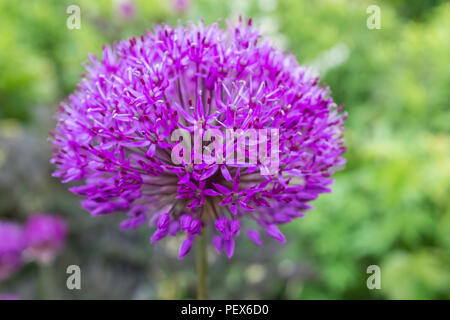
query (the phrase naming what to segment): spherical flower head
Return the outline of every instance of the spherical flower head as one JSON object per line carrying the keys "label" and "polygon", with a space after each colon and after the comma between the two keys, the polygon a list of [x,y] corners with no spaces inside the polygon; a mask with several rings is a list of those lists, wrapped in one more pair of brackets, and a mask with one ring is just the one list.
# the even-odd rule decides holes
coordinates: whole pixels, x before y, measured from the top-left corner
{"label": "spherical flower head", "polygon": [[212,243],[218,252],[224,251],[230,258],[234,252],[236,239],[243,233],[258,245],[262,244],[261,230],[276,241],[287,241],[277,226],[302,216],[311,207],[308,203],[324,192],[330,192],[331,175],[346,162],[341,156],[345,150],[342,137],[345,114],[333,101],[326,86],[318,84],[318,78],[297,63],[295,57],[278,50],[252,26],[252,20],[240,21],[222,30],[217,23],[206,27],[202,23],[173,27],[165,25],[155,26],[154,31],[104,48],[102,58],[91,57],[86,67],[87,72],[72,95],[59,106],[56,130],[51,133],[54,150],[52,161],[58,168],[54,174],[65,182],[80,181],[71,191],[85,198],[81,204],[93,215],[104,215],[119,211],[126,212],[128,217],[121,225],[122,229],[135,228],[149,221],[155,230],[149,241],[156,243],[167,236],[185,235],[180,248],[179,259],[188,253],[196,237],[208,226],[215,232]]}
{"label": "spherical flower head", "polygon": [[17,225],[13,223],[2,221],[0,221],[0,281],[6,279],[19,269],[22,263],[21,256],[23,250],[25,246],[24,235],[22,229]]}
{"label": "spherical flower head", "polygon": [[51,263],[59,252],[63,249],[66,240],[67,228],[65,221],[61,218],[46,214],[37,213],[31,216],[26,223],[25,228],[25,235],[26,245],[25,256],[31,260],[35,260],[40,263],[45,264]]}

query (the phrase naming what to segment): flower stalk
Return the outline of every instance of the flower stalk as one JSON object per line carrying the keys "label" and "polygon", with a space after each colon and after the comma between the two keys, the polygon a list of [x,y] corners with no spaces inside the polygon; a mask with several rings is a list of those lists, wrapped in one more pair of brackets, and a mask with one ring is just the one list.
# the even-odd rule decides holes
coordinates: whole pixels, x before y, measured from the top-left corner
{"label": "flower stalk", "polygon": [[[196,253],[195,251],[196,259],[197,287],[197,300],[208,300],[208,271],[207,248],[207,241],[208,243],[207,234],[207,228],[203,227],[201,232],[198,237],[196,241]],[[204,206],[202,212],[202,218],[206,220],[208,219],[208,211],[207,206]]]}
{"label": "flower stalk", "polygon": [[207,233],[205,228],[197,239],[196,244],[196,261],[197,283],[197,300],[208,300],[208,272],[207,249]]}

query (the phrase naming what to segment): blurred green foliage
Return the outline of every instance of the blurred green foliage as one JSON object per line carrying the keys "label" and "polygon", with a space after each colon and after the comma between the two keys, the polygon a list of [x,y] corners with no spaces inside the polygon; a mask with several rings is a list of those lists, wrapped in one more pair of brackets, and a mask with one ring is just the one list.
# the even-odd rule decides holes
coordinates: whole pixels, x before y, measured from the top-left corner
{"label": "blurred green foliage", "polygon": [[[119,217],[91,219],[80,209],[76,199],[66,191],[66,187],[49,178],[51,168],[46,163],[50,153],[49,146],[35,147],[43,142],[53,125],[50,120],[59,102],[75,88],[88,52],[99,53],[103,44],[141,33],[156,23],[204,19],[206,23],[239,15],[251,16],[274,42],[296,55],[301,64],[320,65],[324,60],[318,59],[337,45],[347,53],[341,61],[323,71],[321,79],[331,87],[335,101],[344,104],[349,114],[346,136],[348,162],[345,170],[337,174],[332,194],[322,195],[307,216],[282,228],[290,242],[283,247],[267,239],[265,248],[256,248],[241,236],[235,258],[231,262],[222,256],[211,261],[211,291],[214,298],[272,298],[305,299],[317,298],[450,299],[450,3],[445,1],[257,0],[245,1],[193,0],[185,13],[176,12],[170,1],[135,1],[136,16],[124,17],[118,8],[119,1],[13,1],[0,0],[0,171],[8,169],[10,175],[4,179],[0,173],[0,216],[20,220],[33,210],[51,210],[65,215],[71,224],[71,236],[67,251],[54,268],[61,287],[53,292],[53,297],[90,298],[193,298],[194,278],[192,259],[177,263],[173,252],[178,244],[171,242],[155,251],[147,242],[150,231],[144,227],[135,233],[120,233],[117,228]],[[88,290],[78,293],[68,293],[63,286],[67,264],[80,264],[87,272]],[[34,267],[28,267],[6,285],[7,289],[20,291],[26,297],[47,297],[34,284],[24,284],[36,278]],[[66,7],[75,3],[81,7],[81,30],[66,29]],[[373,1],[380,6],[382,29],[368,30],[366,9]],[[366,288],[367,267],[372,264],[381,266],[381,290],[370,290]],[[27,170],[37,175],[31,184]]]}

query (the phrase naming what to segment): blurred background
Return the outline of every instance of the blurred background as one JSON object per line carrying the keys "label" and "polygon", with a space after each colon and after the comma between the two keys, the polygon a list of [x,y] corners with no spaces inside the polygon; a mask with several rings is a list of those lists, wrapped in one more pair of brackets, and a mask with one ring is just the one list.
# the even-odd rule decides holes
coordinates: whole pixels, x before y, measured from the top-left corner
{"label": "blurred background", "polygon": [[[341,0],[177,0],[161,1],[139,0],[106,1],[58,0],[12,1],[0,0],[0,219],[22,223],[34,212],[48,212],[66,219],[69,231],[66,247],[50,266],[28,263],[12,276],[0,283],[0,294],[11,294],[23,299],[178,299],[195,298],[195,274],[193,254],[181,261],[177,260],[178,239],[166,239],[156,248],[147,242],[152,231],[145,226],[124,232],[119,231],[120,215],[93,218],[79,206],[79,199],[57,180],[51,177],[49,131],[55,127],[53,116],[61,100],[73,91],[89,53],[99,54],[103,44],[143,33],[155,23],[173,23],[204,19],[207,24],[240,16],[253,17],[256,25],[281,48],[296,55],[300,63],[312,66],[331,88],[333,99],[350,113],[346,125],[347,165],[345,170],[336,174],[332,193],[320,196],[307,216],[281,228],[289,240],[285,246],[266,238],[264,247],[257,247],[241,236],[233,260],[210,253],[210,292],[214,299],[450,299],[450,2],[442,0],[345,1]],[[81,266],[82,289],[70,291],[66,286],[66,267],[73,264]],[[381,290],[369,290],[366,285],[368,266],[373,264],[381,267]],[[68,5],[78,5],[81,10],[81,28],[69,30],[66,25]],[[381,7],[381,29],[368,29],[366,22],[370,15],[365,11],[372,3]]]}

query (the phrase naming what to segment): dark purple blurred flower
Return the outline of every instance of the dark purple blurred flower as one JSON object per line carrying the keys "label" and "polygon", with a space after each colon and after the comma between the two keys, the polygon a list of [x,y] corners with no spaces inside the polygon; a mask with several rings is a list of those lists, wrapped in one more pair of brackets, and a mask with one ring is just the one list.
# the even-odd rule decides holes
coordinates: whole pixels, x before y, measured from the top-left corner
{"label": "dark purple blurred flower", "polygon": [[[190,24],[186,27],[156,26],[154,32],[105,47],[101,59],[91,56],[86,75],[77,86],[76,92],[60,105],[57,128],[53,134],[54,153],[52,161],[57,167],[54,175],[64,182],[81,181],[81,185],[69,189],[84,198],[82,205],[95,216],[121,211],[126,211],[129,218],[120,225],[124,229],[137,227],[147,222],[156,227],[150,242],[157,242],[168,235],[185,234],[185,239],[180,248],[180,259],[188,253],[194,240],[206,225],[213,226],[215,234],[212,241],[217,251],[232,256],[241,229],[256,244],[263,244],[256,225],[276,241],[285,242],[285,238],[277,226],[300,216],[311,207],[308,203],[322,193],[332,191],[327,187],[334,181],[329,177],[346,162],[341,156],[345,150],[342,137],[345,114],[333,101],[326,86],[318,84],[318,79],[297,63],[295,57],[277,50],[254,29],[250,20],[231,25],[224,31],[216,24],[205,27],[203,23]],[[260,158],[253,164],[208,162],[206,153],[201,163],[174,163],[171,156],[181,142],[171,140],[171,134],[181,128],[194,135],[194,146],[197,127],[202,133],[213,128],[222,133],[229,130],[274,130],[275,134],[263,139],[271,149],[271,156],[278,159],[276,170],[263,174],[266,163]],[[233,141],[225,147],[235,151],[242,147]],[[250,145],[243,150],[245,159],[253,155]],[[190,154],[183,151],[175,155],[187,159]],[[214,156],[221,158],[216,149]],[[279,150],[272,151],[276,144]]]}
{"label": "dark purple blurred flower", "polygon": [[172,0],[172,6],[176,13],[181,14],[185,13],[190,7],[191,5],[191,1],[189,0]]}
{"label": "dark purple blurred flower", "polygon": [[117,14],[125,19],[131,19],[135,17],[136,13],[136,6],[133,0],[116,0],[115,2]]}
{"label": "dark purple blurred flower", "polygon": [[37,213],[31,216],[26,223],[25,228],[26,249],[25,254],[27,258],[38,261],[39,263],[46,264],[51,263],[59,252],[63,249],[66,240],[67,228],[65,221],[61,218],[50,215]]}
{"label": "dark purple blurred flower", "polygon": [[18,270],[22,263],[21,256],[22,252],[25,248],[25,244],[23,230],[17,225],[13,223],[0,221],[0,281],[8,277]]}
{"label": "dark purple blurred flower", "polygon": [[21,299],[17,296],[12,294],[0,294],[0,300],[19,300]]}

